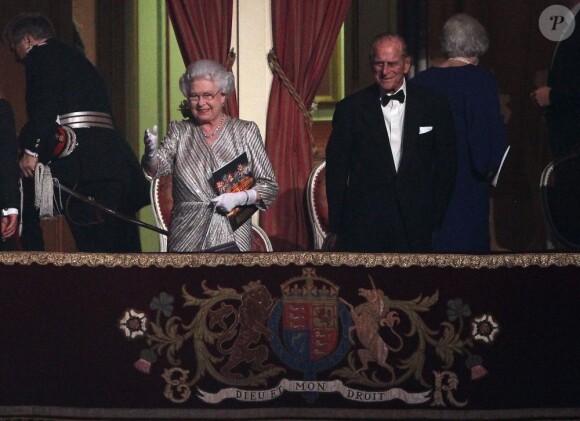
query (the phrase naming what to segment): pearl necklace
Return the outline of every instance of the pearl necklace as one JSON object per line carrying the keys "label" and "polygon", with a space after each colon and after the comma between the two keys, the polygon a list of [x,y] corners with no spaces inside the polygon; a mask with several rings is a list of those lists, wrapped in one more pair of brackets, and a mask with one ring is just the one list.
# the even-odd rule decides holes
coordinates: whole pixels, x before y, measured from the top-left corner
{"label": "pearl necklace", "polygon": [[217,126],[212,133],[208,134],[204,133],[203,130],[201,130],[204,137],[207,138],[211,138],[215,136],[222,127],[223,124],[225,120],[225,114],[222,113],[219,124]]}
{"label": "pearl necklace", "polygon": [[476,63],[474,63],[465,57],[453,57],[448,59],[451,60],[462,62],[462,63],[475,65],[476,64],[478,60],[476,58]]}

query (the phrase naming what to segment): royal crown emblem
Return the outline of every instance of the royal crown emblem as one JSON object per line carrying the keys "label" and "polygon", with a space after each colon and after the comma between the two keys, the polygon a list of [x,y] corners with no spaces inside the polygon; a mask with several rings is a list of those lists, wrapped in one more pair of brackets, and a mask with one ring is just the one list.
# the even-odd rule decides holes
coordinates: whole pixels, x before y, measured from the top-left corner
{"label": "royal crown emblem", "polygon": [[269,330],[276,332],[281,331],[283,340],[278,336],[272,337],[271,346],[274,352],[285,364],[303,372],[306,379],[311,380],[315,378],[316,372],[330,368],[335,365],[345,357],[350,347],[350,343],[348,339],[348,329],[351,324],[351,319],[346,307],[339,300],[339,287],[325,278],[317,276],[314,270],[306,268],[301,277],[292,278],[281,285],[282,298],[275,306],[269,319]]}

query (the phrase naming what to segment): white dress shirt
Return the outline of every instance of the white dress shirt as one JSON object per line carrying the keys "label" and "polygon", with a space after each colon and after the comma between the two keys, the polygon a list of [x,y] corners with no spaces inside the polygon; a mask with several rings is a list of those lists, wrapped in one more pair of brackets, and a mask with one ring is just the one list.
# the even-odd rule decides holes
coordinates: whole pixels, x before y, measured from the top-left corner
{"label": "white dress shirt", "polygon": [[398,170],[403,148],[403,127],[405,111],[405,106],[407,98],[406,89],[406,83],[404,79],[402,87],[396,92],[403,90],[405,97],[405,101],[402,105],[399,101],[393,100],[386,105],[381,107],[384,118],[385,124],[389,138],[392,153],[396,170]]}

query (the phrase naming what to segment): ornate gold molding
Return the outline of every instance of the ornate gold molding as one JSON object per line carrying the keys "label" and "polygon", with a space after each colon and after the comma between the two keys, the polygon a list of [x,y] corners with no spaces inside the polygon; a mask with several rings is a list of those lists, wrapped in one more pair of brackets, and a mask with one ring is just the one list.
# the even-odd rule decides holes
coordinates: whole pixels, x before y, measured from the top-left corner
{"label": "ornate gold molding", "polygon": [[118,254],[88,253],[22,252],[1,252],[0,257],[0,265],[29,265],[33,264],[61,266],[118,267],[124,268],[131,267],[209,267],[242,265],[243,266],[285,266],[293,264],[302,266],[307,265],[354,266],[371,267],[377,266],[388,267],[443,267],[484,269],[539,266],[539,267],[560,266],[580,266],[580,253],[541,253],[474,255],[450,254],[385,254],[351,253],[299,252],[223,254],[201,253],[184,254],[162,253]]}

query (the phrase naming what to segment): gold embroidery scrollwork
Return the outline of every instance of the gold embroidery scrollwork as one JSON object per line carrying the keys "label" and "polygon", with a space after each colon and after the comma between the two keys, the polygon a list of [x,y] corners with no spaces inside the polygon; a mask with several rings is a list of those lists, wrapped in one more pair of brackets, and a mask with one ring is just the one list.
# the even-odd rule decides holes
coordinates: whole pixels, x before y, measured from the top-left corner
{"label": "gold embroidery scrollwork", "polygon": [[476,255],[444,254],[404,254],[386,253],[382,254],[368,253],[283,252],[269,253],[233,253],[229,254],[211,253],[138,253],[130,254],[31,252],[0,252],[0,264],[9,265],[36,265],[106,267],[173,267],[182,268],[186,267],[251,266],[267,267],[271,266],[308,265],[320,265],[362,267],[444,267],[482,269],[482,268],[521,267],[580,266],[580,253],[543,253]]}
{"label": "gold embroidery scrollwork", "polygon": [[172,402],[177,403],[182,403],[187,401],[191,395],[191,390],[187,380],[189,370],[184,370],[178,367],[167,369],[165,369],[162,376],[167,383],[164,392],[165,397]]}

